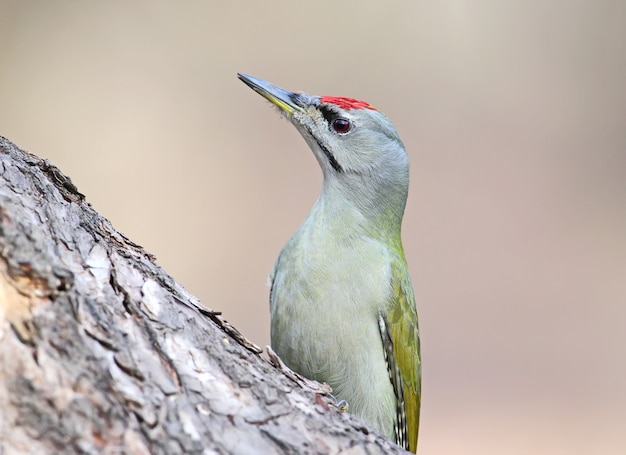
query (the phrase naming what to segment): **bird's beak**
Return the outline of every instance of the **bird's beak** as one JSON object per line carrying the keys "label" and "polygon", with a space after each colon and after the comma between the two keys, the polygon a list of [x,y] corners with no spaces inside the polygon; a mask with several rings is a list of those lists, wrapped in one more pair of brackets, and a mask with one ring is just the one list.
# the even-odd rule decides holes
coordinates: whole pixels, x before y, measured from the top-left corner
{"label": "bird's beak", "polygon": [[286,113],[292,115],[295,111],[304,112],[303,107],[296,103],[300,96],[300,95],[283,89],[268,82],[242,73],[238,73],[238,78],[255,91],[285,112]]}

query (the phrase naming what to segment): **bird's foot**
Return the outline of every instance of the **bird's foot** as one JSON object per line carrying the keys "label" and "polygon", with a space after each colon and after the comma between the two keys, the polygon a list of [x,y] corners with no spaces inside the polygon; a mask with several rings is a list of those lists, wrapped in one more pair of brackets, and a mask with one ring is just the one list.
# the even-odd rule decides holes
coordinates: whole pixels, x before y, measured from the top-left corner
{"label": "bird's foot", "polygon": [[348,412],[349,407],[349,403],[345,400],[337,400],[337,398],[333,395],[330,396],[335,400],[335,405],[341,413],[342,412]]}

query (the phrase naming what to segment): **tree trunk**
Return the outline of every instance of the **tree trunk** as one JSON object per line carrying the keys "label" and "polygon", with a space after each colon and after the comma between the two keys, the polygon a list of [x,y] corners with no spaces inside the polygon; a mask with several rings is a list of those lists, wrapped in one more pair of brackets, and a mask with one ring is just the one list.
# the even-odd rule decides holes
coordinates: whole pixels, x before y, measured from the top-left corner
{"label": "tree trunk", "polygon": [[324,388],[260,357],[260,350],[214,312],[205,308],[156,264],[152,256],[116,230],[88,204],[69,179],[47,161],[23,151],[0,136],[0,454],[29,453],[132,453],[136,454],[219,453],[249,454],[300,453],[398,453],[405,452],[351,415],[337,410]]}

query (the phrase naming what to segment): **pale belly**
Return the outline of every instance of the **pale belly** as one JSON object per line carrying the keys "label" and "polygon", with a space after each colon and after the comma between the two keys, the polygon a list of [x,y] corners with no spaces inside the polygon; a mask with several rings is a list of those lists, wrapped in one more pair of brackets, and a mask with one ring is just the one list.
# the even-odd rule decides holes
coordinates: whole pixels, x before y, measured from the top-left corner
{"label": "pale belly", "polygon": [[349,410],[392,438],[395,415],[395,397],[386,366],[378,323],[378,318],[390,293],[386,257],[375,250],[370,253],[362,247],[356,260],[339,248],[323,257],[314,254],[306,256],[296,247],[289,251],[283,251],[274,276],[271,300],[271,343],[274,350],[290,368],[309,378],[328,383],[337,399],[348,401]]}

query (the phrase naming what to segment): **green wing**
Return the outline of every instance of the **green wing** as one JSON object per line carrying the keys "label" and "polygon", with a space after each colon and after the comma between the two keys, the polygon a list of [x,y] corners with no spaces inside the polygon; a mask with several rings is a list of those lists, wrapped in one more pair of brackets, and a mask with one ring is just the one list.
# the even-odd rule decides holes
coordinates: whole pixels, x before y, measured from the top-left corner
{"label": "green wing", "polygon": [[390,377],[399,401],[397,431],[396,429],[397,442],[415,453],[417,446],[421,397],[421,365],[418,320],[415,304],[415,299],[405,259],[402,254],[392,265],[392,287],[393,295],[388,304],[387,313],[381,320],[381,334],[386,353],[394,355],[388,361]]}

